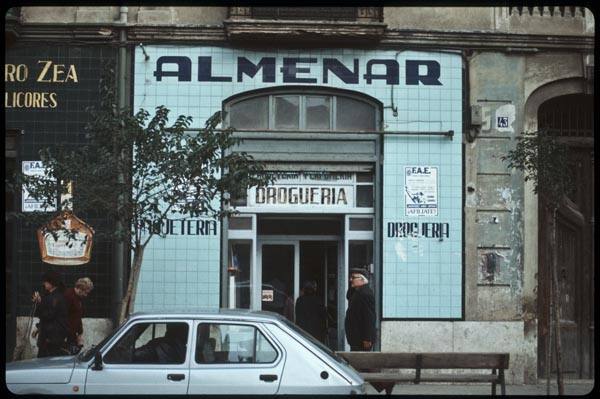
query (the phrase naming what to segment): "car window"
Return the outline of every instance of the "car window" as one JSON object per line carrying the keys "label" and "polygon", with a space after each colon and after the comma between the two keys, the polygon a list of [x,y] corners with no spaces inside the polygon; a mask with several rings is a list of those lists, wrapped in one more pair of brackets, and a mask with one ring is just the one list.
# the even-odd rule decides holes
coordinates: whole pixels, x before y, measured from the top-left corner
{"label": "car window", "polygon": [[139,323],[132,326],[129,329],[109,351],[104,357],[104,362],[110,364],[179,364],[184,363],[187,351],[187,344],[189,327],[187,323],[179,322],[169,322],[167,323]]}
{"label": "car window", "polygon": [[206,323],[201,323],[198,327],[196,351],[195,358],[196,362],[200,364],[247,363],[271,363],[275,361],[277,357],[277,351],[273,346],[256,327],[249,325]]}

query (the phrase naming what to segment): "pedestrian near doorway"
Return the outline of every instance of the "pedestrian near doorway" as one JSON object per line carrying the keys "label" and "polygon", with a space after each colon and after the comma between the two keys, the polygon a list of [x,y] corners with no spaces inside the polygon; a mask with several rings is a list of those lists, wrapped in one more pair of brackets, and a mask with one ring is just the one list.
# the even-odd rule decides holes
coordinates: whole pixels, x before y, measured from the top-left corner
{"label": "pedestrian near doorway", "polygon": [[67,305],[68,323],[67,346],[68,349],[71,354],[76,354],[83,346],[83,328],[82,319],[84,314],[83,299],[89,295],[93,288],[93,282],[87,276],[76,280],[74,287],[65,290],[64,295]]}
{"label": "pedestrian near doorway", "polygon": [[37,290],[32,297],[32,301],[37,303],[36,316],[40,318],[33,335],[37,336],[38,358],[52,356],[63,356],[68,354],[65,347],[68,328],[67,315],[67,308],[64,296],[64,285],[58,273],[54,271],[49,271],[43,274],[42,281],[45,293],[42,296]]}
{"label": "pedestrian near doorway", "polygon": [[351,351],[369,351],[373,348],[376,338],[376,331],[375,322],[376,322],[374,294],[368,285],[368,272],[360,268],[352,268],[350,271],[350,286],[347,293],[348,305],[345,320],[345,331],[347,340],[350,345]]}
{"label": "pedestrian near doorway", "polygon": [[315,281],[306,281],[303,285],[303,294],[297,299],[295,307],[296,321],[297,325],[321,342],[324,342],[326,329],[326,317],[327,317],[324,305],[316,293],[317,286]]}

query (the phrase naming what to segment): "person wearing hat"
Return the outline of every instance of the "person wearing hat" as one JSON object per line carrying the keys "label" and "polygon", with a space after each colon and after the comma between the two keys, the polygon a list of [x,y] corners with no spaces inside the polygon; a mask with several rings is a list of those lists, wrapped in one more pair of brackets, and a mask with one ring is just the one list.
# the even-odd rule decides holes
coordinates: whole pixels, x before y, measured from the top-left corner
{"label": "person wearing hat", "polygon": [[350,286],[347,293],[348,305],[345,320],[345,332],[347,340],[350,345],[351,351],[368,351],[372,350],[376,337],[376,327],[375,301],[373,292],[369,287],[368,272],[360,268],[352,268],[350,271]]}
{"label": "person wearing hat", "polygon": [[324,305],[316,295],[316,282],[312,281],[306,281],[303,286],[303,294],[297,299],[295,307],[296,321],[297,325],[321,342],[324,342],[326,329],[326,317],[327,317]]}
{"label": "person wearing hat", "polygon": [[37,307],[35,315],[40,319],[36,330],[33,336],[37,335],[38,358],[53,356],[64,356],[69,354],[65,348],[65,342],[67,335],[68,328],[67,317],[67,308],[63,293],[64,285],[58,273],[54,271],[49,271],[43,274],[42,280],[45,294],[41,296],[37,291],[33,293],[32,301],[37,303]]}

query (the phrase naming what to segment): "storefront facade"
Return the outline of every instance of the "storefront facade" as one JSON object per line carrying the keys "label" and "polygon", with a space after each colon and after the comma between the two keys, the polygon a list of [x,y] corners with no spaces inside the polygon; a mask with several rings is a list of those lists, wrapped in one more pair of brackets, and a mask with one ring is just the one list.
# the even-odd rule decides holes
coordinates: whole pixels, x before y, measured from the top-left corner
{"label": "storefront facade", "polygon": [[[99,80],[104,62],[116,61],[116,51],[109,45],[84,46],[68,45],[45,46],[27,44],[7,49],[5,53],[5,98],[4,105],[7,146],[5,165],[7,179],[16,169],[28,174],[44,175],[44,166],[40,160],[39,151],[52,145],[69,144],[74,148],[86,143],[85,128],[89,108],[96,105]],[[7,316],[7,345],[23,335],[27,322],[25,317],[17,319],[16,315],[28,315],[31,310],[31,293],[42,290],[41,277],[48,269],[59,271],[67,286],[72,286],[77,279],[86,276],[92,279],[96,289],[86,305],[90,332],[97,328],[101,331],[111,325],[105,316],[111,314],[111,284],[112,271],[106,265],[111,264],[112,242],[105,237],[95,237],[93,255],[89,263],[83,265],[61,266],[47,264],[42,262],[36,234],[38,227],[13,217],[12,212],[47,212],[50,219],[57,209],[58,200],[54,207],[44,207],[42,202],[35,199],[24,190],[21,194],[8,193],[5,199],[7,227],[6,236],[6,280]],[[110,227],[112,222],[99,215],[79,215],[100,231]],[[87,338],[92,341],[103,335],[90,333]]]}
{"label": "storefront facade", "polygon": [[[236,290],[236,305],[253,309],[284,309],[277,292],[294,303],[305,280],[315,280],[324,303],[330,304],[332,333],[336,349],[344,346],[343,325],[349,268],[358,266],[371,269],[380,318],[460,319],[462,315],[462,144],[453,133],[462,129],[462,59],[457,52],[406,52],[326,49],[262,52],[213,47],[147,46],[135,50],[134,108],[154,108],[168,99],[173,113],[193,116],[197,128],[216,111],[226,111],[225,125],[234,127],[245,138],[239,148],[265,163],[275,182],[271,186],[250,188],[247,197],[233,202],[239,214],[211,234],[191,238],[182,229],[152,243],[144,263],[136,307],[142,309],[165,305],[229,305],[229,290]],[[188,253],[185,269],[178,263],[173,273],[193,291],[166,280],[166,291],[151,288],[169,266],[168,247]],[[240,270],[233,289],[225,271],[234,263]],[[170,285],[184,289],[185,295],[171,295]],[[207,260],[199,266],[198,259]]]}
{"label": "storefront facade", "polygon": [[[561,274],[565,374],[573,378],[590,378],[594,369],[594,290],[593,189],[593,121],[594,15],[582,7],[498,7],[458,8],[350,7],[340,8],[216,7],[22,7],[18,19],[7,18],[6,32],[11,33],[13,50],[43,40],[53,49],[76,37],[84,48],[109,43],[126,69],[119,84],[131,93],[128,103],[134,110],[165,105],[175,115],[191,115],[197,130],[217,110],[227,113],[222,127],[232,126],[243,140],[237,149],[264,163],[275,180],[270,186],[250,189],[245,197],[231,200],[239,214],[223,221],[177,216],[163,222],[164,238],[154,237],[146,249],[135,310],[159,308],[226,307],[273,310],[287,315],[305,280],[316,280],[319,295],[328,308],[328,344],[335,349],[346,347],[342,328],[349,267],[364,266],[372,271],[370,284],[375,292],[380,351],[411,352],[509,352],[512,357],[506,380],[512,383],[535,383],[549,368],[545,356],[549,334],[549,218],[531,184],[501,161],[521,132],[548,129],[562,137],[574,157],[572,169],[579,188],[561,212],[559,252],[565,266]],[[15,259],[37,259],[20,246],[8,263],[32,287],[35,273]],[[112,260],[101,260],[107,286],[120,278]],[[21,323],[27,314],[27,293],[19,288],[17,315]],[[102,307],[90,319],[108,322],[112,311]],[[19,112],[7,109],[7,120]],[[111,287],[112,304],[119,291]],[[26,151],[22,143],[14,151]]]}

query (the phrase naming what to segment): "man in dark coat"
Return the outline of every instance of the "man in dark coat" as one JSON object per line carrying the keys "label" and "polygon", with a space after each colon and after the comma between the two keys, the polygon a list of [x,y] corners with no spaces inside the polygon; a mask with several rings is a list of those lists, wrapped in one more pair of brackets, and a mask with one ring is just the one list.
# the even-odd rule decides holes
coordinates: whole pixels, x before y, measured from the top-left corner
{"label": "man in dark coat", "polygon": [[32,301],[37,302],[36,316],[40,319],[37,331],[38,358],[52,356],[65,356],[69,354],[66,349],[66,340],[68,328],[67,315],[67,307],[63,293],[64,286],[57,272],[51,271],[44,273],[42,280],[46,294],[42,296],[36,291],[33,295]]}
{"label": "man in dark coat", "polygon": [[325,308],[319,297],[316,294],[316,283],[312,281],[308,281],[304,283],[303,290],[303,295],[297,299],[295,308],[296,320],[297,325],[321,342],[324,342],[326,327],[326,313]]}
{"label": "man in dark coat", "polygon": [[359,268],[351,268],[350,287],[347,293],[347,298],[349,302],[345,320],[345,331],[347,340],[350,345],[352,351],[371,351],[376,339],[376,329],[375,324],[376,320],[374,295],[368,285],[367,271]]}
{"label": "man in dark coat", "polygon": [[67,306],[68,316],[68,328],[67,344],[70,350],[75,347],[80,348],[83,346],[83,325],[82,320],[84,313],[84,309],[82,300],[89,295],[93,288],[93,283],[89,278],[85,277],[77,280],[74,287],[65,290],[64,295]]}

